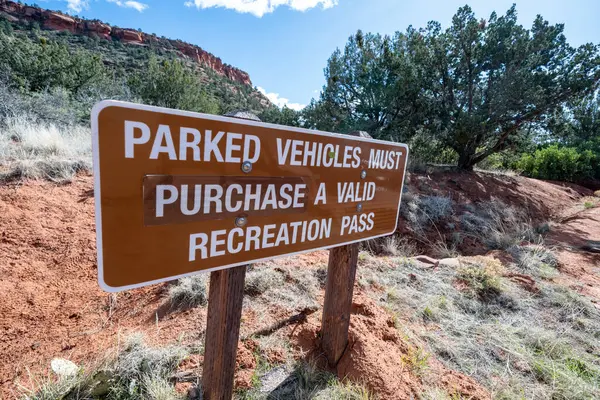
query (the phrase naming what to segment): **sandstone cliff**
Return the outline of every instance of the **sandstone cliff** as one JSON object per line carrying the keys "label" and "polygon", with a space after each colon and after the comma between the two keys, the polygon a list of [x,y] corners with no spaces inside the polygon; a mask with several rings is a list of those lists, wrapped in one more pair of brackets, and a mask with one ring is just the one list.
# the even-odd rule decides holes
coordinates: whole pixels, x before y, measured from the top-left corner
{"label": "sandstone cliff", "polygon": [[182,56],[187,56],[196,62],[214,70],[218,74],[224,76],[235,82],[247,85],[252,85],[249,75],[244,71],[224,63],[219,58],[197,46],[178,40],[165,39],[134,30],[115,27],[96,20],[86,20],[69,16],[61,13],[42,9],[37,7],[22,4],[8,0],[0,0],[0,14],[9,20],[15,22],[19,21],[36,22],[44,29],[62,31],[68,31],[74,34],[92,36],[110,40],[114,38],[128,44],[137,45],[145,45],[151,42],[160,44],[177,49]]}

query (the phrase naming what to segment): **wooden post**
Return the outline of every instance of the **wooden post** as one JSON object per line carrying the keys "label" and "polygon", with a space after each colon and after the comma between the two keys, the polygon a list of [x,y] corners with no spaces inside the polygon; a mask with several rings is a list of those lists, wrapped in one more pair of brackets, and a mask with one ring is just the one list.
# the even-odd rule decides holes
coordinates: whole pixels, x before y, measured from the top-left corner
{"label": "wooden post", "polygon": [[[211,272],[210,280],[204,360],[202,382],[203,400],[231,400],[233,393],[233,386],[237,348],[239,337],[245,278],[247,265]],[[229,113],[225,116],[261,121],[251,113],[244,112]]]}
{"label": "wooden post", "polygon": [[348,332],[349,326],[354,284],[356,272],[359,247],[358,243],[337,247],[330,250],[324,304],[322,322],[322,346],[330,366],[336,366],[343,354],[348,343]]}
{"label": "wooden post", "polygon": [[232,399],[235,366],[243,299],[245,277],[247,265],[233,268],[212,272],[210,278],[209,296],[203,373],[202,380],[203,400],[228,400]]}
{"label": "wooden post", "polygon": [[[330,366],[335,367],[341,358],[348,344],[348,334],[354,285],[358,259],[359,243],[337,247],[330,250],[324,303],[322,321],[322,347]],[[365,132],[354,132],[350,135],[369,138],[369,134]],[[359,175],[355,179],[360,180]]]}

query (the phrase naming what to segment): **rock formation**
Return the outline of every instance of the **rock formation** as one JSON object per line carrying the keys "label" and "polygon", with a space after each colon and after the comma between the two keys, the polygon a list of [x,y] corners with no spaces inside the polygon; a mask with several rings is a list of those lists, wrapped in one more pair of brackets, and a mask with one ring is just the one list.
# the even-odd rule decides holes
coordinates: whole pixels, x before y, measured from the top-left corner
{"label": "rock formation", "polygon": [[12,22],[22,21],[27,22],[37,22],[43,29],[61,31],[66,31],[79,35],[93,36],[109,40],[116,39],[128,44],[145,45],[152,42],[157,44],[176,48],[182,56],[188,57],[200,64],[212,69],[218,74],[226,77],[232,81],[247,85],[252,85],[249,75],[244,71],[224,63],[219,58],[197,46],[182,41],[156,37],[136,30],[114,27],[97,20],[86,20],[69,16],[58,12],[46,10],[36,7],[25,5],[9,0],[0,0],[0,15]]}

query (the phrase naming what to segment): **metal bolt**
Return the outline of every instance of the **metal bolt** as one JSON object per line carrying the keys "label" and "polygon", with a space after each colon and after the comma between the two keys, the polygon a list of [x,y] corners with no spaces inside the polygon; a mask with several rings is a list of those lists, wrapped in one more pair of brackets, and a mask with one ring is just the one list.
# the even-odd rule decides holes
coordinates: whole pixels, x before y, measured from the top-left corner
{"label": "metal bolt", "polygon": [[367,176],[367,172],[366,170],[362,170],[360,175],[361,179],[365,179]]}
{"label": "metal bolt", "polygon": [[362,212],[363,208],[363,205],[360,203],[359,203],[356,208],[358,213]]}
{"label": "metal bolt", "polygon": [[244,161],[241,166],[241,170],[245,173],[249,173],[251,172],[253,167],[251,162],[247,161]]}
{"label": "metal bolt", "polygon": [[247,217],[241,216],[239,217],[237,217],[235,221],[235,225],[238,227],[244,227],[247,223],[248,222]]}

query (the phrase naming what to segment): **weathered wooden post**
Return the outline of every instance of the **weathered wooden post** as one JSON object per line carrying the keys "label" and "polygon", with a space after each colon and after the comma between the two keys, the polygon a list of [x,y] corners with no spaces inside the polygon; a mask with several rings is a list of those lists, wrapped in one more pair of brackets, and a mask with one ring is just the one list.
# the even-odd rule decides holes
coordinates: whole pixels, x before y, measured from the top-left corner
{"label": "weathered wooden post", "polygon": [[203,399],[210,400],[229,400],[232,396],[237,347],[238,343],[243,299],[244,285],[247,265],[213,272],[210,276],[210,282],[205,347],[204,364],[202,382]]}
{"label": "weathered wooden post", "polygon": [[337,247],[330,250],[322,322],[322,346],[330,366],[335,366],[341,358],[348,343],[348,334],[353,293],[359,247],[358,243]]}
{"label": "weathered wooden post", "polygon": [[[348,343],[348,335],[353,293],[359,249],[359,242],[343,246],[330,249],[322,321],[322,346],[330,366],[335,367],[343,355]],[[351,133],[351,135],[366,138],[372,138],[367,132],[360,131]]]}
{"label": "weathered wooden post", "polygon": [[[212,272],[210,276],[210,280],[205,343],[205,350],[202,382],[203,400],[228,400],[232,398],[236,356],[239,336],[246,270],[248,266],[244,265],[238,267]],[[250,120],[261,121],[254,114],[247,112],[228,113],[224,116]]]}

